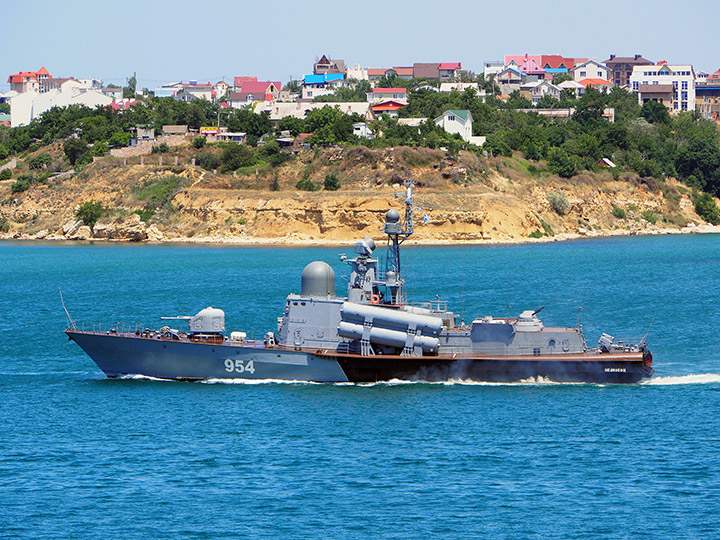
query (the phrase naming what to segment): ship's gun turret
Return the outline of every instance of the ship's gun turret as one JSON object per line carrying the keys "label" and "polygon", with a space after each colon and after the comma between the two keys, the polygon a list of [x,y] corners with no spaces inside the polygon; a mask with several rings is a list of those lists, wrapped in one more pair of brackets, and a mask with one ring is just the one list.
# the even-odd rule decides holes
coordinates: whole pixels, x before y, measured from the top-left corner
{"label": "ship's gun turret", "polygon": [[225,331],[225,314],[223,310],[217,308],[207,307],[193,316],[179,316],[161,317],[162,320],[184,320],[188,321],[189,331],[191,335],[222,335]]}

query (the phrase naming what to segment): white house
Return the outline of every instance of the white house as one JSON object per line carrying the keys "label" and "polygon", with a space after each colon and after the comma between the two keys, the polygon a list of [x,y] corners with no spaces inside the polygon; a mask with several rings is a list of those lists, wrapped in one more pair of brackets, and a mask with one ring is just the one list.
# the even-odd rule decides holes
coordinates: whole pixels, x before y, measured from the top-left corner
{"label": "white house", "polygon": [[473,88],[477,94],[480,90],[479,83],[467,82],[442,82],[440,85],[440,92],[450,92],[455,90],[461,93],[470,88]]}
{"label": "white house", "polygon": [[360,81],[361,80],[368,80],[368,69],[360,66],[360,64],[356,64],[356,65],[347,69],[346,76],[348,80],[352,79]]}
{"label": "white house", "polygon": [[371,92],[367,93],[367,102],[382,102],[387,100],[406,101],[407,99],[407,90],[404,88],[374,88]]}
{"label": "white house", "polygon": [[91,77],[86,78],[81,78],[77,79],[81,84],[83,88],[88,89],[94,89],[96,90],[102,88],[102,81],[98,79]]}
{"label": "white house", "polygon": [[463,139],[468,142],[471,142],[472,134],[472,116],[469,110],[446,110],[441,116],[435,119],[435,124],[451,134],[460,134]]}
{"label": "white house", "polygon": [[490,61],[484,63],[484,76],[486,80],[491,76],[495,76],[495,77],[505,69],[505,64],[501,61]]}
{"label": "white house", "polygon": [[356,136],[370,139],[374,138],[372,132],[369,128],[367,122],[359,122],[353,124],[353,134]]}
{"label": "white house", "polygon": [[669,65],[664,63],[659,65],[640,65],[634,67],[630,79],[630,84],[633,91],[638,93],[640,105],[651,100],[660,102],[672,112],[695,110],[696,101],[695,96],[695,73],[692,65]]}
{"label": "white house", "polygon": [[580,97],[585,94],[586,89],[585,85],[581,84],[578,82],[573,80],[573,81],[568,80],[563,82],[556,85],[562,90],[568,90],[574,93],[575,97]]}
{"label": "white house", "polygon": [[521,94],[530,99],[533,105],[537,105],[541,98],[547,95],[555,99],[559,99],[562,89],[559,87],[545,80],[537,81],[526,83],[520,86],[520,90]]}
{"label": "white house", "polygon": [[587,79],[602,79],[607,81],[610,80],[611,70],[605,65],[593,60],[588,60],[580,64],[574,66],[571,71],[572,71],[573,80],[577,82]]}
{"label": "white house", "polygon": [[11,113],[11,127],[26,125],[46,111],[54,107],[63,107],[71,105],[84,105],[89,107],[104,106],[113,102],[112,98],[94,90],[82,91],[75,89],[64,93],[59,88],[42,93],[30,92],[22,93],[10,99]]}
{"label": "white house", "polygon": [[293,117],[302,119],[306,118],[311,111],[328,107],[334,108],[346,114],[350,115],[354,113],[362,115],[367,122],[375,119],[370,103],[366,102],[316,103],[318,102],[275,102],[265,101],[256,103],[253,109],[256,114],[260,114],[265,111],[269,113],[271,121],[275,122],[286,117]]}

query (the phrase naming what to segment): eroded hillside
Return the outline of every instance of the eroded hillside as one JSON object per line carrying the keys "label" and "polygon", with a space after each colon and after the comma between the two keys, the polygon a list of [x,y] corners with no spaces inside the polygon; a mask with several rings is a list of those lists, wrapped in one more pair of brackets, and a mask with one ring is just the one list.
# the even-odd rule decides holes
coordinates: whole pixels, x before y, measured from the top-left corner
{"label": "eroded hillside", "polygon": [[[0,182],[0,221],[6,230],[5,238],[146,240],[284,243],[348,242],[365,235],[378,236],[384,213],[391,207],[399,208],[403,202],[395,197],[409,174],[418,185],[415,201],[420,207],[414,241],[427,243],[528,241],[534,238],[561,239],[591,235],[676,231],[690,224],[704,225],[694,210],[689,189],[671,179],[660,182],[627,174],[614,178],[610,171],[584,172],[567,181],[551,174],[539,163],[531,163],[518,157],[486,159],[465,151],[454,157],[441,150],[402,147],[379,150],[361,146],[301,152],[290,161],[277,166],[248,167],[226,174],[192,165],[193,150],[189,145],[174,149],[170,155],[149,155],[132,159],[100,158],[77,174],[61,173],[32,184],[27,190],[12,193],[17,178],[24,171],[22,161],[11,179]],[[98,200],[106,210],[91,230],[74,217],[80,204]],[[336,192],[323,189],[326,176],[335,175],[341,186]],[[297,189],[298,181],[318,191]],[[54,159],[60,159],[60,148],[51,150]],[[421,225],[423,213],[430,219]]]}

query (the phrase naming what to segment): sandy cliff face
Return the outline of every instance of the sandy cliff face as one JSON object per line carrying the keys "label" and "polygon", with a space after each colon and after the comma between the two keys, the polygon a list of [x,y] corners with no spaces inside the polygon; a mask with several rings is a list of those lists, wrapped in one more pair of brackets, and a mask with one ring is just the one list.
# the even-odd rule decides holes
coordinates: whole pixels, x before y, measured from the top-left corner
{"label": "sandy cliff face", "polygon": [[[402,208],[402,181],[410,173],[418,183],[415,242],[431,243],[528,241],[532,236],[560,239],[586,235],[653,232],[678,229],[689,222],[702,223],[694,212],[688,191],[670,179],[661,186],[636,179],[614,180],[608,173],[580,175],[566,182],[551,176],[534,177],[521,172],[515,159],[482,160],[469,153],[450,160],[440,151],[401,149],[379,151],[333,150],[319,156],[306,154],[274,172],[221,175],[190,166],[126,165],[108,159],[89,166],[80,174],[52,180],[19,194],[10,194],[11,180],[0,183],[0,217],[8,226],[6,237],[169,241],[173,240],[282,243],[351,242],[362,236],[378,236],[388,208]],[[92,230],[76,223],[75,212],[80,203],[90,200],[98,200],[109,210]],[[320,185],[326,173],[335,172],[343,185],[339,191],[303,192],[294,187],[299,178],[309,178]],[[177,184],[155,208],[142,195],[145,188],[168,180]],[[133,211],[153,210],[156,214],[145,223]],[[566,206],[560,214],[549,200],[553,197],[565,200]],[[281,190],[268,191],[271,175],[276,173]],[[625,210],[626,218],[620,219],[612,214],[613,207]],[[423,214],[427,214],[430,222],[422,224]]]}

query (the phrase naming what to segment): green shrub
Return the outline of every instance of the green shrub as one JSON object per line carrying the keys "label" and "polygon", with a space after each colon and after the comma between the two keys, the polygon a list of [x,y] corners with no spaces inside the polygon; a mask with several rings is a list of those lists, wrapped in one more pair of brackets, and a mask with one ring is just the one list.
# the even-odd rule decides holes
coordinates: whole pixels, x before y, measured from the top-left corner
{"label": "green shrub", "polygon": [[279,180],[277,175],[275,175],[269,187],[270,191],[279,191],[280,187]]}
{"label": "green shrub", "polygon": [[211,171],[216,169],[220,166],[221,162],[220,158],[218,155],[208,152],[203,152],[196,155],[195,158],[196,164],[204,169]]}
{"label": "green shrub", "polygon": [[570,205],[565,194],[561,193],[554,192],[547,195],[548,202],[549,202],[551,207],[558,215],[563,216],[568,213],[570,209]]}
{"label": "green shrub", "polygon": [[42,169],[46,167],[51,163],[52,159],[50,155],[46,153],[41,153],[31,157],[28,161],[28,165],[30,169]]}
{"label": "green shrub", "polygon": [[193,147],[197,148],[195,149],[200,149],[204,147],[206,143],[206,137],[202,136],[197,136],[193,138],[192,143]]}
{"label": "green shrub", "polygon": [[657,221],[657,216],[654,211],[647,209],[649,210],[646,210],[641,213],[641,217],[646,221],[651,224],[655,224]]}
{"label": "green shrub", "polygon": [[319,189],[318,185],[312,182],[308,177],[297,182],[296,188],[301,190],[314,192]]}
{"label": "green shrub", "polygon": [[185,178],[175,175],[167,175],[145,183],[135,190],[134,194],[137,199],[146,202],[146,208],[149,209],[161,208],[168,204],[172,199],[185,180]]}
{"label": "green shrub", "polygon": [[236,170],[242,167],[246,167],[254,165],[258,162],[255,150],[247,145],[231,142],[225,144],[221,158],[222,163],[221,172],[225,173]]}
{"label": "green shrub", "polygon": [[140,217],[141,221],[147,222],[156,214],[155,210],[146,208],[133,212],[136,214]]}
{"label": "green shrub", "polygon": [[325,176],[324,182],[324,186],[325,190],[330,191],[334,191],[340,189],[340,183],[337,177],[334,173],[330,173]]}
{"label": "green shrub", "polygon": [[160,142],[162,143],[157,144],[152,147],[151,153],[153,154],[166,153],[170,152],[171,148],[170,147],[167,143],[163,142]]}
{"label": "green shrub", "polygon": [[11,178],[12,177],[12,173],[11,169],[7,168],[0,171],[0,180],[6,180]]}
{"label": "green shrub", "polygon": [[626,219],[627,215],[625,210],[617,206],[613,206],[612,211],[612,215],[617,218],[620,219]]}
{"label": "green shrub", "polygon": [[102,215],[106,211],[101,202],[91,200],[83,203],[79,206],[75,213],[75,218],[82,220],[84,224],[89,226],[92,229]]}
{"label": "green shrub", "polygon": [[577,172],[576,164],[568,155],[565,151],[559,148],[551,148],[548,154],[548,168],[557,175],[564,178],[569,178],[575,175]]}
{"label": "green shrub", "polygon": [[27,179],[18,179],[12,184],[11,189],[11,194],[20,193],[25,191],[29,189],[31,184],[31,181]]}
{"label": "green shrub", "polygon": [[545,235],[538,229],[535,229],[537,230],[532,231],[529,235],[530,238],[541,238]]}
{"label": "green shrub", "polygon": [[546,235],[551,237],[554,236],[554,232],[552,228],[548,223],[541,219],[540,221],[544,231]]}
{"label": "green shrub", "polygon": [[9,224],[7,218],[0,218],[0,232],[8,233],[9,229]]}
{"label": "green shrub", "polygon": [[694,198],[694,205],[696,213],[705,221],[714,225],[720,224],[720,212],[714,199],[708,193],[703,193]]}

